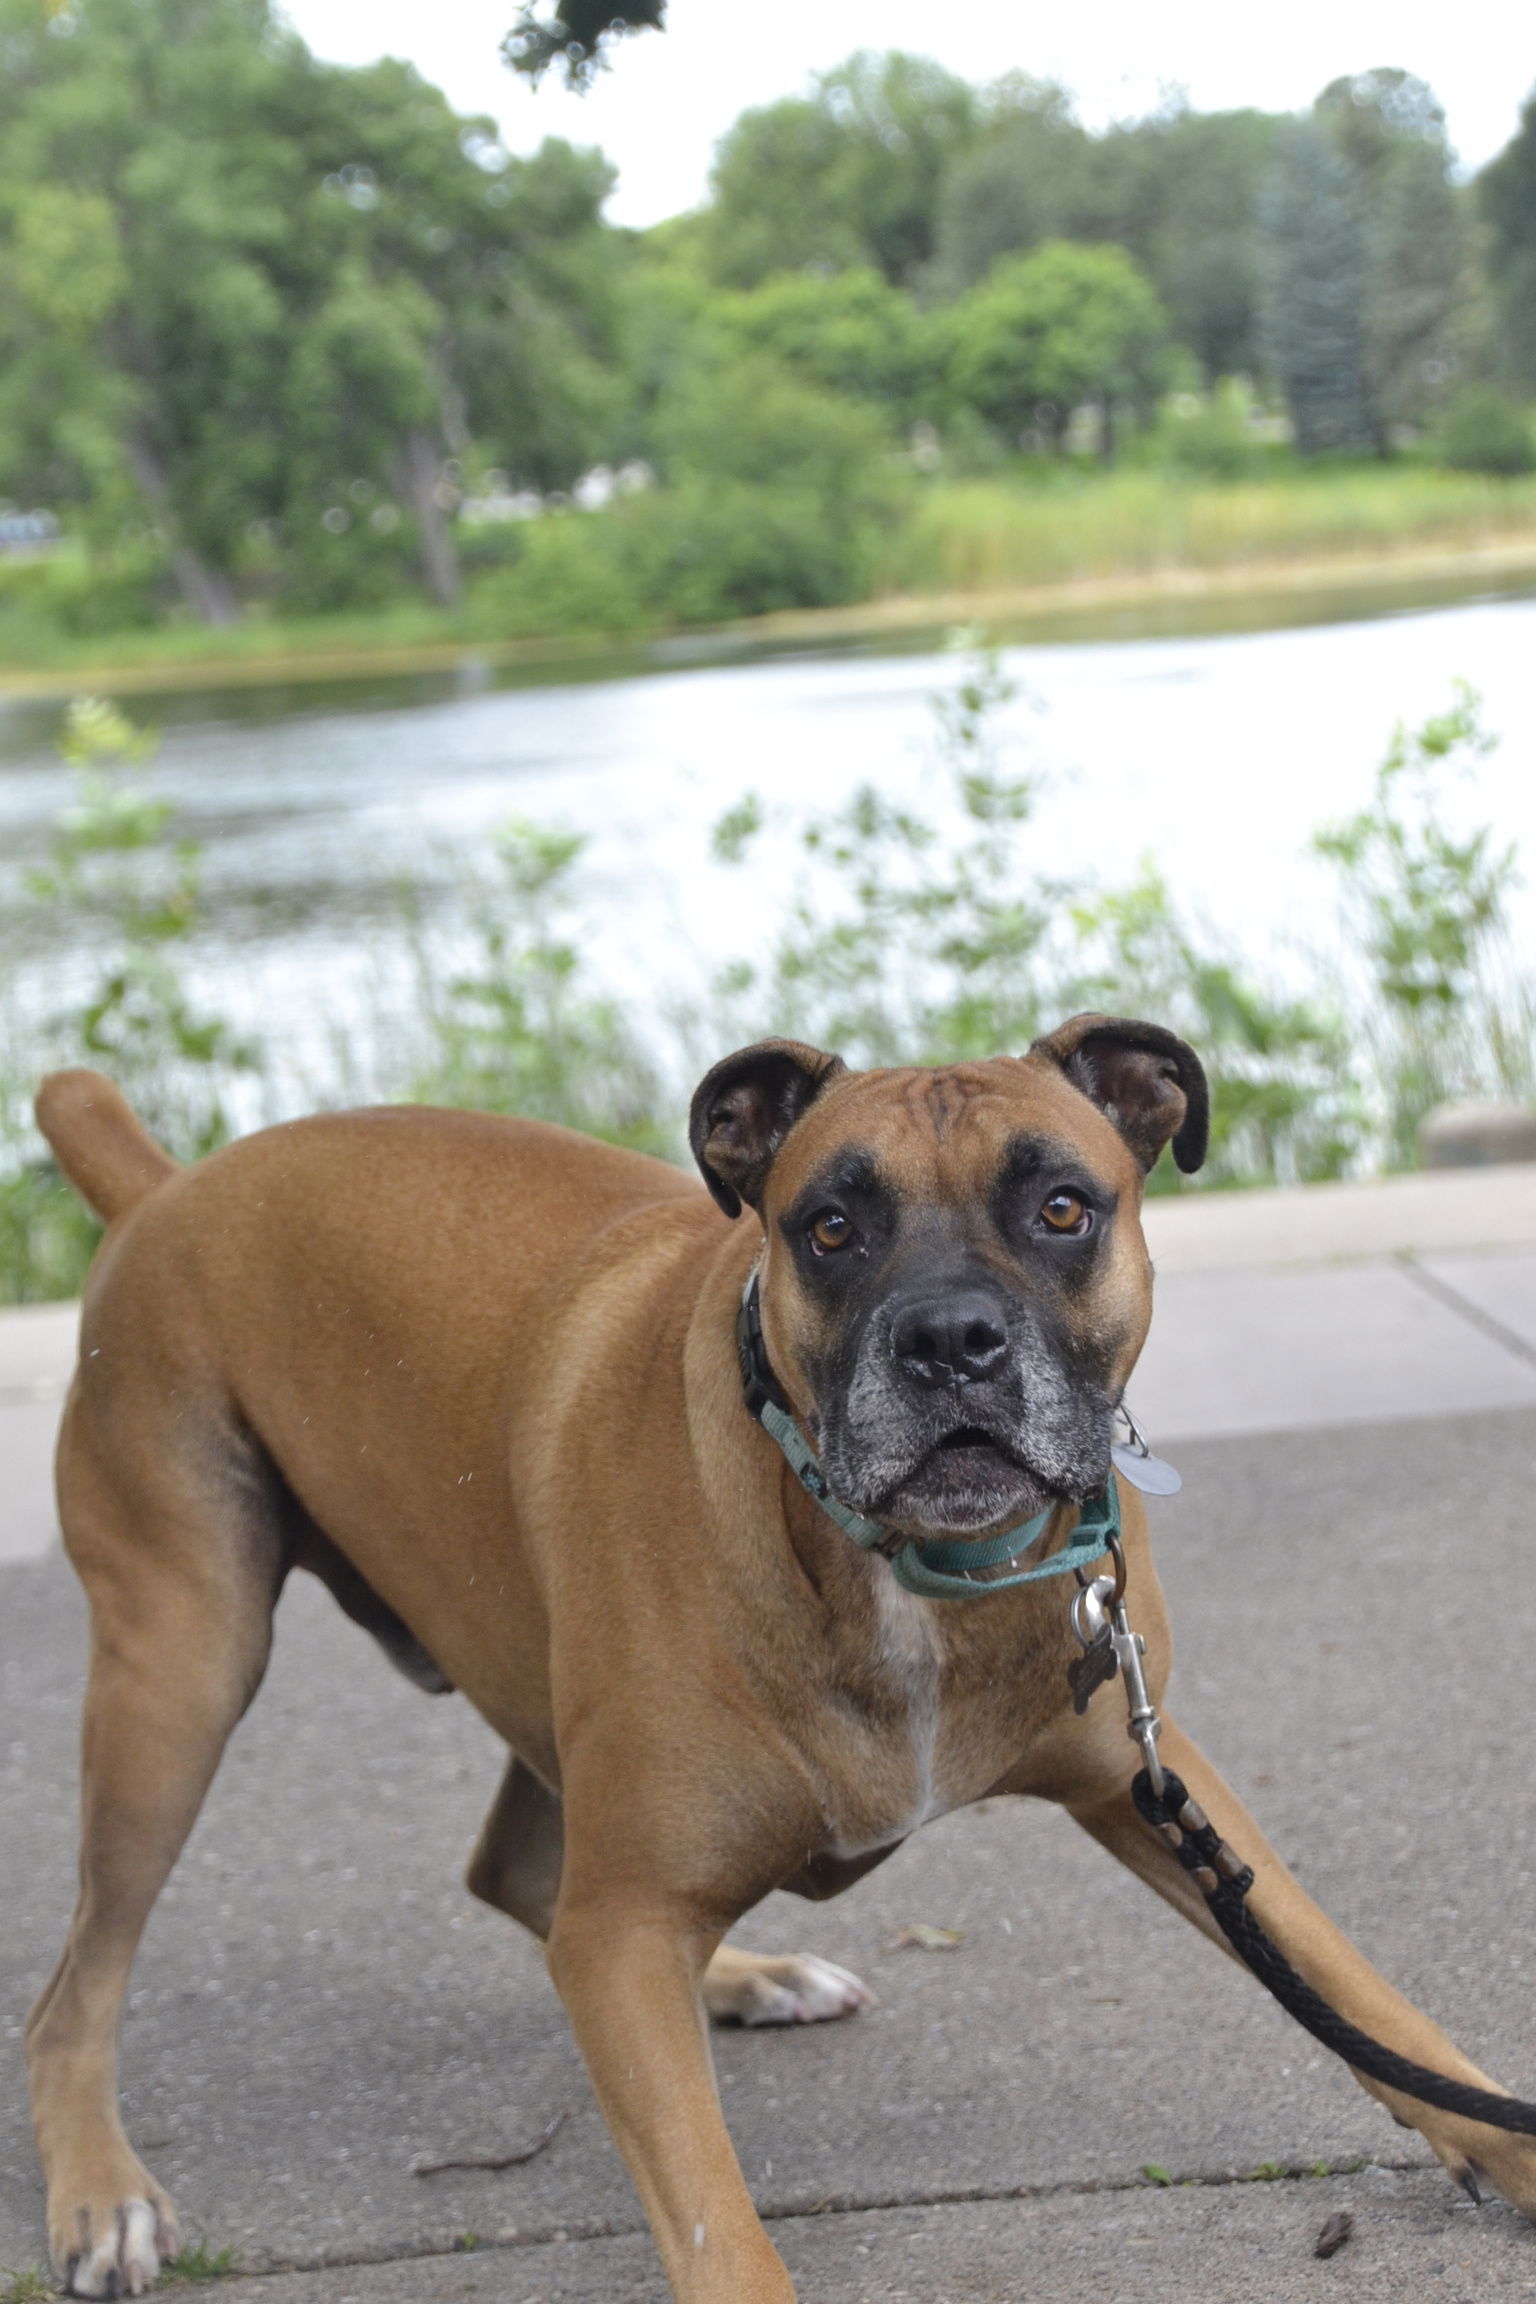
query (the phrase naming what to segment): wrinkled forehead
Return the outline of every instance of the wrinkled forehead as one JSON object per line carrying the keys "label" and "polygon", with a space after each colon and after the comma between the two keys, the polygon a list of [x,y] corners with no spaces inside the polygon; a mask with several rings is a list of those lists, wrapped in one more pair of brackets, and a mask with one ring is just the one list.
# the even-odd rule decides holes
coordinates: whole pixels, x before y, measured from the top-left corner
{"label": "wrinkled forehead", "polygon": [[1118,1131],[1051,1061],[1026,1056],[946,1067],[873,1071],[849,1076],[824,1093],[795,1126],[771,1173],[766,1201],[775,1212],[788,1209],[819,1180],[830,1183],[852,1157],[907,1200],[961,1206],[984,1192],[1024,1138],[1070,1155],[1115,1194],[1139,1198],[1142,1173]]}

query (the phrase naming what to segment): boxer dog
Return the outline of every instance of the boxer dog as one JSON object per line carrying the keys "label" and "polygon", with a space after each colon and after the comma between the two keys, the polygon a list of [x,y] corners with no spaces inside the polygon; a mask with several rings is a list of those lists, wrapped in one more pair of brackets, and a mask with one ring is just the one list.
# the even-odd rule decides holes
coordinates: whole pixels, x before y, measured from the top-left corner
{"label": "boxer dog", "polygon": [[[836,1895],[934,1816],[1001,1793],[1050,1799],[1210,1935],[1205,1899],[1130,1804],[1137,1757],[1113,1697],[1073,1708],[1069,1579],[1017,1580],[1070,1545],[1082,1506],[1108,1492],[1112,1420],[1148,1328],[1152,1277],[1139,1219],[1144,1178],[1166,1145],[1186,1170],[1205,1152],[1207,1084],[1193,1051],[1156,1025],[1083,1014],[1015,1058],[859,1073],[814,1047],[774,1040],[727,1057],[696,1091],[690,1136],[707,1191],[672,1166],[540,1123],[421,1108],[367,1110],[280,1125],[178,1169],[100,1075],[59,1073],[42,1088],[39,1119],[67,1175],[108,1224],[89,1287],[57,1464],[62,1530],[91,1604],[80,1899],[62,1959],[32,2017],[27,2040],[54,2261],[75,2296],[139,2294],[177,2247],[172,2204],[125,2139],[115,2093],[117,2019],[139,1936],[267,1661],[274,1604],[291,1569],[310,1569],[423,1688],[458,1688],[506,1743],[510,1759],[468,1871],[472,1891],[540,1936],[600,2102],[642,2198],[677,2304],[793,2304],[791,2282],[755,2211],[720,2113],[703,2016],[796,2022],[852,2013],[868,1997],[856,1979],[816,1959],[746,1955],[726,1935],[770,1889]],[[1488,2086],[1433,2024],[1394,1992],[1305,1896],[1203,1757],[1168,1721],[1163,1756],[1258,1874],[1250,1905],[1302,1975],[1354,2023],[1421,2064]],[[1369,2086],[1466,2182],[1478,2168],[1522,2208],[1536,2210],[1536,2144]],[[1124,1491],[1123,1545],[1154,1698],[1167,1675],[1168,1633],[1138,1497]],[[746,1407],[735,1332],[751,1275],[753,1381],[782,1402],[801,1472]],[[960,1598],[908,1590],[894,1554],[987,1558]],[[861,1549],[822,1499],[890,1539]]]}

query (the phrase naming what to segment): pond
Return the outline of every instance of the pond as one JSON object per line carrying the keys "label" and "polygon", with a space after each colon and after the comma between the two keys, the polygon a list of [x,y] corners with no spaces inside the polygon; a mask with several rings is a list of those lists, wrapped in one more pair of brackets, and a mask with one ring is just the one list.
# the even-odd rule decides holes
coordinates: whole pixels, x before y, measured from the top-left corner
{"label": "pond", "polygon": [[[941,810],[930,700],[957,680],[957,657],[931,646],[884,652],[869,643],[734,662],[613,668],[610,677],[535,679],[491,671],[136,697],[127,709],[163,732],[150,780],[178,803],[181,827],[205,844],[214,926],[196,954],[200,997],[284,1043],[310,1078],[331,1067],[335,1041],[371,1031],[409,950],[402,898],[428,923],[454,901],[461,859],[483,855],[493,830],[512,816],[585,832],[584,908],[594,965],[617,988],[684,1005],[726,959],[761,947],[797,885],[792,823],[868,782]],[[1477,688],[1500,747],[1447,806],[1536,855],[1536,598],[1526,593],[1276,629],[1028,640],[1005,651],[1019,693],[1000,718],[1012,761],[1040,778],[1032,837],[1040,871],[1065,882],[1125,883],[1147,856],[1161,864],[1176,895],[1271,974],[1296,973],[1334,940],[1337,876],[1307,853],[1313,828],[1361,804],[1394,724],[1444,708],[1458,678]],[[52,952],[15,884],[71,790],[53,750],[60,707],[0,701],[0,834],[12,1013],[52,994],[75,955]],[[748,790],[768,801],[779,826],[747,867],[728,871],[710,857],[711,825]]]}

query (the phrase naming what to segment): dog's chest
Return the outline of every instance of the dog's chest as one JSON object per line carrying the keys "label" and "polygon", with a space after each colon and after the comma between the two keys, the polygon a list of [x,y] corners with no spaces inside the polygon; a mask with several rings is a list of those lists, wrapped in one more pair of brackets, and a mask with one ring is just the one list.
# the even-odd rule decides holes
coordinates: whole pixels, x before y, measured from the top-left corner
{"label": "dog's chest", "polygon": [[1013,1738],[1012,1706],[978,1704],[947,1638],[948,1628],[934,1606],[905,1592],[887,1572],[873,1577],[872,1606],[857,1660],[827,1717],[821,1742],[829,1853],[840,1859],[856,1858],[901,1840],[929,1820],[976,1796],[1008,1766]]}

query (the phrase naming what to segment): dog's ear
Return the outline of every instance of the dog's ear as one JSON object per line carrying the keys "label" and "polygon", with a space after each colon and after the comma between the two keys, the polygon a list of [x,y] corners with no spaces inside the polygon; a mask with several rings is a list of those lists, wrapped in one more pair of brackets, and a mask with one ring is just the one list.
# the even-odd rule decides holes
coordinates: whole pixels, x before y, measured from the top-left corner
{"label": "dog's ear", "polygon": [[1206,1156],[1209,1131],[1209,1088],[1204,1070],[1192,1047],[1167,1029],[1153,1024],[1089,1012],[1078,1015],[1035,1043],[1029,1053],[1055,1061],[1073,1084],[1105,1113],[1135,1154],[1144,1170],[1150,1170],[1170,1138],[1176,1164],[1187,1174],[1199,1169]]}
{"label": "dog's ear", "polygon": [[691,1103],[689,1143],[713,1197],[729,1217],[739,1216],[743,1201],[757,1207],[777,1152],[802,1114],[830,1083],[847,1072],[842,1059],[796,1041],[769,1040],[735,1053],[714,1066],[701,1082]]}

